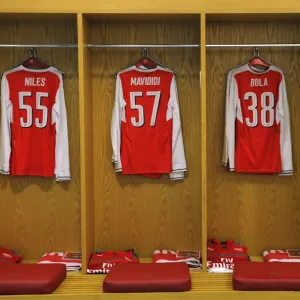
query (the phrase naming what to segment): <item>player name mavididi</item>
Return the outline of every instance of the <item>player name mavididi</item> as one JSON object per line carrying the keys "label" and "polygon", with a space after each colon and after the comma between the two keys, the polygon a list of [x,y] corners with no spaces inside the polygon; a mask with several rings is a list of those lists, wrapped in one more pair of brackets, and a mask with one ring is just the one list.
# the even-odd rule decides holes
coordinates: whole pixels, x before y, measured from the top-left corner
{"label": "player name mavididi", "polygon": [[251,78],[250,81],[250,85],[251,87],[256,86],[268,86],[268,82],[267,78],[262,79],[260,78]]}
{"label": "player name mavididi", "polygon": [[45,86],[46,82],[46,78],[34,77],[27,77],[29,78],[25,78],[25,86]]}
{"label": "player name mavididi", "polygon": [[160,85],[160,77],[131,77],[131,85],[135,85],[133,86],[140,85]]}

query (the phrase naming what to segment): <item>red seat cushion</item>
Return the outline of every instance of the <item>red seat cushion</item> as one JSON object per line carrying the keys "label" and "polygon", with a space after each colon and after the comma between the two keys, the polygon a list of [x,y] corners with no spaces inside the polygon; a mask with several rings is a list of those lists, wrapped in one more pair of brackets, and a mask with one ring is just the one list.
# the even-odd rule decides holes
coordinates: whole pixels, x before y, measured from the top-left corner
{"label": "red seat cushion", "polygon": [[191,281],[189,268],[186,263],[142,263],[138,264],[123,264],[115,265],[108,274],[103,281],[103,291],[107,293],[148,292],[178,292],[189,291],[191,288]]}
{"label": "red seat cushion", "polygon": [[233,279],[233,289],[243,291],[300,291],[300,263],[293,263],[271,262],[238,262],[234,264]]}
{"label": "red seat cushion", "polygon": [[0,295],[10,295],[33,294],[48,294],[53,292],[61,283],[65,279],[66,275],[66,266],[62,264],[14,264],[2,263],[0,266]]}

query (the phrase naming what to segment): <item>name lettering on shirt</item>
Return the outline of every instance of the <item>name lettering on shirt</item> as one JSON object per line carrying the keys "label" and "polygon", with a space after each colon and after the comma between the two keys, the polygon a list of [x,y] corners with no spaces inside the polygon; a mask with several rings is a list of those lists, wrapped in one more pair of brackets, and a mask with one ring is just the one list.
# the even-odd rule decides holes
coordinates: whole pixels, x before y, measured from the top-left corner
{"label": "name lettering on shirt", "polygon": [[253,87],[259,86],[263,87],[268,86],[268,79],[266,78],[263,79],[259,78],[251,78],[250,81],[250,86]]}
{"label": "name lettering on shirt", "polygon": [[26,78],[25,79],[25,86],[45,86],[46,82],[46,78],[34,77],[28,77]]}
{"label": "name lettering on shirt", "polygon": [[160,85],[160,77],[131,77],[131,85],[137,86],[140,85],[151,85],[155,86]]}

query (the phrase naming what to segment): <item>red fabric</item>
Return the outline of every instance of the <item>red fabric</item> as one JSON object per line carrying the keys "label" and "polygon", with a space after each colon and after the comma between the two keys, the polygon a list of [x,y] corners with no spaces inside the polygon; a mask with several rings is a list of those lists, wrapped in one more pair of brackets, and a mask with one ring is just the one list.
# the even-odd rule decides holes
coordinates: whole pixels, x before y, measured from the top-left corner
{"label": "red fabric", "polygon": [[[235,160],[235,172],[258,173],[282,173],[280,146],[280,123],[277,123],[275,117],[277,105],[280,96],[278,87],[282,80],[282,73],[271,70],[261,74],[254,74],[248,70],[234,75],[237,83],[238,95],[241,104],[242,120],[236,119],[236,137]],[[247,121],[252,124],[251,126],[247,125]]]}
{"label": "red fabric", "polygon": [[264,251],[263,255],[264,259],[264,261],[269,262],[276,262],[274,261],[283,262],[300,262],[300,249],[286,249],[282,250],[272,250]]}
{"label": "red fabric", "polygon": [[23,255],[17,254],[10,250],[4,248],[0,248],[0,263],[18,263],[23,259]]}
{"label": "red fabric", "polygon": [[76,270],[76,271],[81,269],[82,265],[81,256],[81,252],[47,252],[39,259],[38,264],[45,264],[60,263],[66,265],[67,270],[70,271]]}
{"label": "red fabric", "polygon": [[0,295],[10,295],[33,294],[48,294],[53,292],[61,283],[65,279],[66,275],[66,269],[65,265],[59,264],[48,264],[44,265],[34,264],[1,264],[0,271]]}
{"label": "red fabric", "polygon": [[[166,72],[161,70],[156,70],[150,73],[135,70],[131,70],[120,74],[120,76],[123,92],[123,98],[126,104],[126,121],[122,120],[121,127],[121,150],[122,174],[144,174],[149,177],[158,178],[160,173],[172,173],[172,119],[166,120],[167,113],[170,96],[170,87],[174,75],[170,72]],[[155,110],[156,96],[153,95],[154,91],[158,96],[158,108],[156,115]],[[140,120],[139,111],[137,108],[132,108],[133,104],[141,109],[143,119]],[[155,117],[155,126],[150,124],[154,115]],[[134,125],[133,122],[138,122],[142,125]],[[149,81],[149,85],[144,83]]]}
{"label": "red fabric", "polygon": [[112,268],[117,264],[139,263],[139,260],[137,256],[131,248],[130,250],[122,251],[106,251],[98,252],[94,253],[91,259],[88,264],[87,273],[92,274],[105,274],[109,273]]}
{"label": "red fabric", "polygon": [[[197,257],[196,255],[192,256],[191,254],[183,256],[179,255],[178,251],[177,251],[159,249],[154,251],[153,256],[152,258],[154,263],[168,263],[183,262],[187,263],[190,268],[200,268],[201,266],[200,260],[201,260],[200,256],[200,251],[192,251],[194,255],[197,252],[199,252],[198,253]],[[186,252],[188,252],[189,251],[184,251]],[[182,252],[184,252],[183,251],[179,251]]]}
{"label": "red fabric", "polygon": [[300,263],[287,263],[275,262],[271,263],[265,262],[237,262],[234,267],[233,278],[233,289],[243,291],[300,291]]}
{"label": "red fabric", "polygon": [[[13,110],[12,114],[11,133],[12,140],[11,145],[10,175],[25,175],[53,177],[55,168],[56,124],[52,122],[52,109],[55,103],[57,94],[60,84],[60,79],[55,73],[45,70],[45,72],[33,72],[25,70],[20,70],[6,75],[9,86],[9,100],[11,101]],[[22,126],[22,121],[28,124]]]}
{"label": "red fabric", "polygon": [[191,279],[188,265],[185,263],[158,264],[154,263],[143,263],[139,264],[121,264],[114,266],[114,267],[105,278],[103,282],[103,291],[107,293],[114,293],[157,292],[178,292],[189,291],[191,288]]}
{"label": "red fabric", "polygon": [[208,271],[218,273],[229,272],[233,272],[234,264],[238,261],[249,261],[248,251],[246,247],[230,239],[222,243],[215,239],[211,238],[212,239],[208,239],[207,246],[207,263]]}

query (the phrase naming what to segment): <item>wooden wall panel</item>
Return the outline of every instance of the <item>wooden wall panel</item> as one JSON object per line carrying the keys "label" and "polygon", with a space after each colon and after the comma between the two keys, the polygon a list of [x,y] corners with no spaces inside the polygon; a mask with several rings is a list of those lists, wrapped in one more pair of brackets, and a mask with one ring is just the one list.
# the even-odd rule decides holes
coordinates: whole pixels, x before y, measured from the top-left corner
{"label": "wooden wall panel", "polygon": [[[186,156],[189,171],[187,180],[180,182],[170,181],[166,175],[160,180],[149,179],[137,176],[115,175],[111,161],[112,151],[110,137],[110,125],[115,92],[115,73],[142,55],[142,49],[93,49],[92,55],[93,96],[94,108],[94,146],[95,182],[95,249],[124,249],[133,247],[141,257],[152,256],[153,250],[160,248],[170,249],[183,248],[199,249],[201,242],[201,180],[200,101],[199,77],[200,65],[200,52],[198,48],[180,49],[149,49],[149,55],[176,71]],[[190,22],[162,21],[105,21],[92,24],[92,43],[123,44],[199,44],[200,33],[199,20]]]}
{"label": "wooden wall panel", "polygon": [[[67,76],[64,83],[68,122],[70,151],[70,159],[72,180],[68,183],[58,183],[53,179],[47,179],[39,177],[20,177],[0,176],[0,246],[16,249],[25,255],[25,259],[37,259],[46,251],[80,250],[80,196],[79,137],[78,88],[77,61],[77,50],[60,48],[52,49],[36,49],[39,56],[65,72]],[[32,21],[6,21],[0,21],[0,44],[36,44],[77,43],[76,22]],[[20,48],[0,48],[0,70],[3,72],[28,56],[28,49]]]}
{"label": "wooden wall panel", "polygon": [[[300,72],[299,48],[261,48],[260,53],[263,58],[284,69],[287,73],[286,79],[291,118],[292,144],[294,164],[294,176],[290,177],[228,173],[221,165],[221,161],[224,133],[225,105],[225,72],[254,55],[252,48],[207,48],[207,95],[208,133],[207,137],[208,161],[208,236],[224,239],[233,238],[248,246],[251,255],[261,255],[265,249],[276,249],[294,247],[299,247],[300,231],[300,178],[299,174],[300,160],[300,141],[298,136],[300,104],[299,100],[300,88],[299,82]],[[277,43],[299,43],[300,24],[296,22],[262,22],[210,22],[207,26],[207,44]]]}
{"label": "wooden wall panel", "polygon": [[92,121],[93,111],[92,90],[91,69],[91,55],[89,50],[86,46],[90,32],[88,21],[84,18],[82,14],[78,14],[78,44],[79,80],[80,114],[80,143],[81,147],[80,151],[81,173],[81,218],[82,258],[82,273],[86,272],[88,262],[94,250],[94,182],[93,141],[93,125]]}
{"label": "wooden wall panel", "polygon": [[201,226],[202,234],[202,251],[201,255],[202,259],[202,270],[206,272],[207,265],[206,260],[207,262],[206,244],[207,246],[207,113],[206,90],[206,22],[206,14],[201,14],[200,30],[201,48],[201,76],[200,80],[201,92],[201,180],[202,178],[201,187],[201,199],[202,217],[201,215],[202,222]]}

